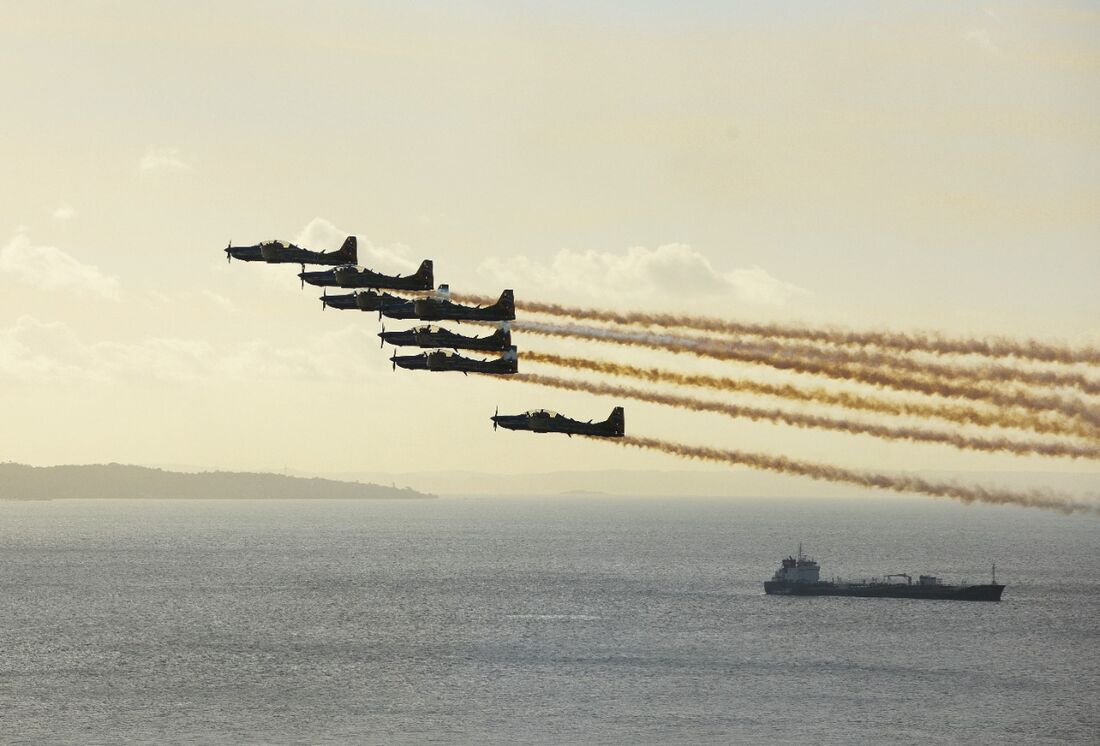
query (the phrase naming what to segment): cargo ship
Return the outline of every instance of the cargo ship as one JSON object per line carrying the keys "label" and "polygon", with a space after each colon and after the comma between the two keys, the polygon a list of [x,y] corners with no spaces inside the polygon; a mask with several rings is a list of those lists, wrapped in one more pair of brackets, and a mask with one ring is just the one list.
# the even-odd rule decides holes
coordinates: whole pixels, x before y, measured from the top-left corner
{"label": "cargo ship", "polygon": [[995,564],[993,570],[990,584],[970,585],[953,585],[942,583],[937,577],[929,575],[919,575],[916,583],[908,573],[892,573],[881,578],[857,581],[821,580],[819,563],[803,555],[800,545],[797,557],[789,556],[782,560],[782,564],[771,580],[764,582],[765,593],[771,595],[804,596],[835,596],[979,601],[999,601],[1005,586],[996,582]]}

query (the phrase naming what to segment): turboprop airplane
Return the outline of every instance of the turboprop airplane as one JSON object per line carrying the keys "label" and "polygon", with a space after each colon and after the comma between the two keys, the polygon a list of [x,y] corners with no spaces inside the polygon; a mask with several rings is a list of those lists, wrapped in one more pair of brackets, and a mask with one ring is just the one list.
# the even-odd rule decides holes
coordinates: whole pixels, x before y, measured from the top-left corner
{"label": "turboprop airplane", "polygon": [[269,263],[296,263],[303,266],[307,264],[332,265],[354,264],[357,260],[357,241],[355,236],[348,236],[339,250],[331,252],[321,252],[304,249],[286,241],[278,240],[267,241],[251,246],[232,247],[230,244],[225,250],[228,261],[234,258],[243,261],[263,261]]}
{"label": "turboprop airplane", "polygon": [[458,371],[466,374],[470,372],[490,374],[515,374],[518,368],[516,347],[512,346],[499,359],[481,360],[465,357],[454,352],[439,350],[418,355],[402,356],[393,355],[391,359],[394,369],[399,366],[409,370],[450,371]]}
{"label": "turboprop airplane", "polygon": [[412,301],[385,293],[376,293],[367,291],[333,295],[328,295],[327,290],[320,298],[324,308],[331,307],[342,310],[358,309],[364,311],[384,313],[393,318],[404,319],[415,319]]}
{"label": "turboprop airplane", "polygon": [[488,306],[466,306],[449,301],[449,288],[441,285],[439,297],[419,298],[414,301],[415,305],[416,318],[427,321],[453,320],[458,321],[509,321],[515,319],[515,309],[512,289],[504,290],[497,302]]}
{"label": "turboprop airplane", "polygon": [[378,334],[383,345],[387,342],[395,346],[417,346],[423,348],[444,348],[489,351],[507,351],[511,346],[510,330],[503,326],[491,335],[480,337],[460,335],[439,327],[428,325],[404,331],[383,331]]}
{"label": "turboprop airplane", "polygon": [[392,276],[381,274],[367,268],[350,265],[341,266],[330,270],[308,272],[304,271],[299,274],[302,282],[321,287],[365,288],[390,289],[412,291],[432,291],[434,280],[432,260],[424,260],[415,274],[404,276],[396,275]]}
{"label": "turboprop airplane", "polygon": [[597,437],[623,437],[625,432],[624,421],[624,409],[620,406],[613,409],[607,420],[600,422],[583,422],[546,410],[534,410],[518,415],[499,415],[499,411],[491,418],[495,431],[498,426],[511,430],[524,430],[536,433],[564,433],[571,437],[575,434]]}

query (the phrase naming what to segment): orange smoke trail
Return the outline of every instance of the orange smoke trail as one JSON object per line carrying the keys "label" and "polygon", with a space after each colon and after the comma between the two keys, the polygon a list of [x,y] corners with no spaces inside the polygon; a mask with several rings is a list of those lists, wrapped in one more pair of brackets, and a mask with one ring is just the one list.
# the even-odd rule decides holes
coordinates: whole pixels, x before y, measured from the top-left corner
{"label": "orange smoke trail", "polygon": [[[1007,357],[1063,364],[1100,364],[1100,348],[1092,347],[1075,348],[1032,340],[1019,340],[1003,337],[994,337],[986,339],[948,337],[933,333],[908,333],[884,331],[859,331],[834,328],[816,328],[779,324],[751,323],[675,314],[613,311],[522,300],[515,305],[519,311],[557,316],[588,322],[594,321],[624,325],[669,328],[684,328],[728,335],[745,335],[776,339],[798,340],[821,344],[891,349],[906,353],[923,352],[941,355],[975,355],[987,357]],[[467,301],[487,304],[495,302],[497,298],[466,296]]]}
{"label": "orange smoke trail", "polygon": [[1019,491],[928,480],[917,476],[888,474],[795,460],[766,454],[686,445],[650,438],[629,436],[622,438],[599,439],[625,446],[658,451],[686,458],[747,466],[754,469],[808,477],[815,480],[836,482],[906,493],[920,493],[936,497],[946,497],[966,503],[980,503],[1021,506],[1056,510],[1066,513],[1084,512],[1100,514],[1100,505],[1075,499],[1071,497],[1048,491]]}
{"label": "orange smoke trail", "polygon": [[519,374],[508,378],[521,382],[568,390],[588,392],[597,395],[632,399],[695,411],[719,413],[729,417],[776,422],[802,428],[824,429],[854,434],[862,434],[889,440],[899,440],[949,445],[957,449],[1069,458],[1100,459],[1100,446],[1046,441],[1017,441],[1004,438],[984,438],[914,427],[898,427],[858,422],[816,415],[706,401],[690,397],[653,392],[641,389],[533,374]]}
{"label": "orange smoke trail", "polygon": [[1018,383],[1033,386],[1075,388],[1089,395],[1100,394],[1100,381],[1076,371],[1037,370],[1002,364],[971,366],[922,360],[900,354],[859,349],[849,350],[826,346],[758,340],[747,342],[729,340],[726,344],[761,355],[781,359],[795,359],[812,360],[826,363],[891,369],[916,375],[950,381],[961,380],[976,382]]}
{"label": "orange smoke trail", "polygon": [[1039,393],[1021,388],[1008,388],[994,383],[986,384],[962,381],[947,381],[857,365],[791,358],[776,358],[749,348],[719,343],[707,338],[625,331],[595,327],[516,322],[511,327],[517,331],[549,336],[607,342],[767,366],[777,369],[810,374],[899,390],[946,397],[985,401],[1004,407],[1018,407],[1038,412],[1057,412],[1066,417],[1085,422],[1094,427],[1100,427],[1100,409],[1079,399]]}
{"label": "orange smoke trail", "polygon": [[638,367],[602,360],[562,356],[527,350],[522,354],[525,361],[655,382],[735,393],[747,393],[897,416],[910,416],[939,419],[955,423],[991,427],[1008,427],[1052,435],[1067,435],[1095,439],[1100,438],[1100,430],[1062,419],[1051,420],[1038,415],[1003,411],[991,412],[961,405],[916,403],[864,396],[845,392],[835,392],[819,387],[800,388],[789,384],[776,385],[749,380],[696,374],[686,374],[667,369]]}

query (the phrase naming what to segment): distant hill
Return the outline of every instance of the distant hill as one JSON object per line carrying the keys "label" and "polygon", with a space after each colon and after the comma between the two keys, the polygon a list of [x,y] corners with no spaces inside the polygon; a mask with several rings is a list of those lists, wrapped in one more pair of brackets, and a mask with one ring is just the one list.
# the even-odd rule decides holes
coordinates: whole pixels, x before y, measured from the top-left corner
{"label": "distant hill", "polygon": [[[843,498],[857,496],[882,496],[881,491],[738,468],[721,470],[624,470],[564,471],[524,474],[509,474],[456,471],[389,473],[378,472],[330,473],[328,477],[387,483],[393,481],[440,495],[562,496],[599,493],[610,496],[769,497]],[[1080,472],[950,472],[916,471],[912,473],[934,480],[998,486],[1016,489],[1051,489],[1089,496],[1100,494],[1100,474]]]}
{"label": "distant hill", "polygon": [[42,500],[47,499],[309,499],[425,499],[435,496],[406,488],[386,487],[377,484],[296,477],[267,473],[225,472],[221,471],[190,473],[119,464],[37,467],[12,463],[0,463],[0,499]]}

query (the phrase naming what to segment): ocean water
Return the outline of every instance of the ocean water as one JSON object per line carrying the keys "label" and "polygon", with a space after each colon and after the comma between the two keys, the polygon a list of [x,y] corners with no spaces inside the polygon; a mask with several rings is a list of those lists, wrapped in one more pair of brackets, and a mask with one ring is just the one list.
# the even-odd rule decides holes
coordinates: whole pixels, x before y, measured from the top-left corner
{"label": "ocean water", "polygon": [[[1016,509],[884,497],[875,501],[559,498],[462,498],[401,502],[98,501],[0,502],[0,741],[4,743],[463,743],[1032,744],[1097,743],[1100,729],[1100,519]],[[856,576],[903,571],[985,581],[992,560],[1007,587],[1001,604],[870,599],[766,597],[761,584],[800,540],[828,575]]]}

